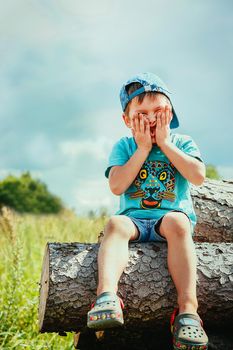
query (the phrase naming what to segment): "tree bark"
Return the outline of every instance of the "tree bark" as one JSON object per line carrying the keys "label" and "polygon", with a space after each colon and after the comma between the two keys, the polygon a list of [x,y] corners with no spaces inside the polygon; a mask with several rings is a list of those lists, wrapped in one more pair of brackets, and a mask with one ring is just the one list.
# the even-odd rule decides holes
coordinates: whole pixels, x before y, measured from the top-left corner
{"label": "tree bark", "polygon": [[[40,332],[78,331],[83,329],[86,325],[86,316],[91,304],[95,299],[97,276],[97,261],[98,244],[64,243],[49,243],[46,248],[41,281],[39,316]],[[122,276],[119,283],[119,295],[123,298],[126,307],[124,312],[125,328],[143,329],[149,329],[166,324],[173,308],[176,304],[176,295],[174,285],[168,272],[166,260],[167,252],[167,247],[165,243],[147,243],[141,244],[131,243],[129,263]],[[199,312],[205,323],[210,326],[223,326],[229,324],[233,317],[233,295],[232,291],[233,273],[232,269],[233,243],[196,243],[196,249],[198,260],[198,290]]]}
{"label": "tree bark", "polygon": [[198,220],[195,229],[195,235],[194,240],[201,242],[233,242],[233,181],[220,181],[207,179],[202,186],[198,187],[193,186],[191,190],[194,206]]}

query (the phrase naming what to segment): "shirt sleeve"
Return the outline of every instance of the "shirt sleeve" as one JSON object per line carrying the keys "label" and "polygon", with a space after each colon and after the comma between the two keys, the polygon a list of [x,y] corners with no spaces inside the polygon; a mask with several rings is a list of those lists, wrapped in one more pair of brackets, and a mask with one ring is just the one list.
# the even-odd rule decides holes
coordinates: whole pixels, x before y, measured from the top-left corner
{"label": "shirt sleeve", "polygon": [[120,166],[125,164],[129,159],[128,144],[126,138],[122,138],[114,145],[110,154],[108,162],[108,166],[105,172],[105,176],[108,178],[110,170],[112,166]]}
{"label": "shirt sleeve", "polygon": [[200,151],[198,147],[191,137],[185,135],[184,137],[183,135],[181,142],[179,146],[180,146],[179,148],[185,153],[189,155],[198,159],[203,162],[203,160]]}

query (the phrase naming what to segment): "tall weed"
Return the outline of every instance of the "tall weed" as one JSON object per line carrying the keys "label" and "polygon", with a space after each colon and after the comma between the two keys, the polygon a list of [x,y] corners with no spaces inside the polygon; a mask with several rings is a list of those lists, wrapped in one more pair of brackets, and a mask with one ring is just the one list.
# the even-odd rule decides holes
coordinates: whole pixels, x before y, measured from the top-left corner
{"label": "tall weed", "polygon": [[39,349],[64,350],[73,349],[73,336],[70,332],[66,337],[61,337],[56,334],[39,334],[38,329],[38,306],[39,284],[43,257],[45,246],[47,242],[96,242],[99,232],[102,230],[107,218],[102,216],[98,218],[79,218],[72,212],[67,210],[59,215],[46,215],[42,216],[28,215],[18,215],[6,208],[2,208],[0,215],[0,271],[1,275],[0,286],[0,349],[5,350],[16,349],[41,350]]}

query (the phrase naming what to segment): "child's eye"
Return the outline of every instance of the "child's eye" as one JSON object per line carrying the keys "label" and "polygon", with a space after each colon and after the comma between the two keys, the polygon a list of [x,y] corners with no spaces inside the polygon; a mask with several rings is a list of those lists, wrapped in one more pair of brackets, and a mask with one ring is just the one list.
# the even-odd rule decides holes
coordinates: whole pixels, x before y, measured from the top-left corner
{"label": "child's eye", "polygon": [[138,116],[141,115],[144,117],[147,117],[147,114],[145,113],[140,112],[139,114],[138,112]]}

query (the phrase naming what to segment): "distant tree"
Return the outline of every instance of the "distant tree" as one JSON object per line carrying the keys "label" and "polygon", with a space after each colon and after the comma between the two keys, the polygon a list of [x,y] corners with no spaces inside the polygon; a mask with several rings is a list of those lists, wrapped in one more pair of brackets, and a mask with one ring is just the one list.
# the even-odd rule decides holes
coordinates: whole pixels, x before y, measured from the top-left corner
{"label": "distant tree", "polygon": [[215,166],[211,164],[208,164],[206,167],[206,177],[211,179],[215,179],[219,180],[221,178]]}
{"label": "distant tree", "polygon": [[91,219],[95,219],[96,217],[96,212],[94,210],[90,209],[87,214],[88,218]]}
{"label": "distant tree", "polygon": [[99,208],[99,215],[102,219],[103,218],[110,216],[109,212],[107,207],[103,206]]}
{"label": "distant tree", "polygon": [[43,213],[47,214],[52,213],[57,213],[63,209],[63,205],[60,198],[52,194],[48,191],[47,187],[44,183],[37,179],[32,178],[29,172],[27,172],[18,177],[11,175],[7,176],[4,180],[0,181],[0,204],[1,206],[5,205],[21,213],[27,212],[30,213]]}

